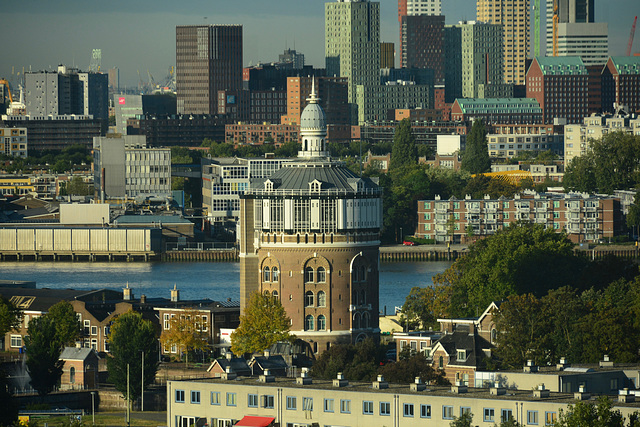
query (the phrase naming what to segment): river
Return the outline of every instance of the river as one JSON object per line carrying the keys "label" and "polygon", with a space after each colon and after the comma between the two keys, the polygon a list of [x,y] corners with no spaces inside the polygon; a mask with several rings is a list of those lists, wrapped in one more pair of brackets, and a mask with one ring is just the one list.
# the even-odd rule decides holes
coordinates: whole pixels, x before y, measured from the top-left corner
{"label": "river", "polygon": [[[38,288],[93,290],[103,288],[121,290],[128,282],[136,298],[143,294],[149,297],[170,297],[170,290],[175,284],[180,290],[182,299],[192,299],[209,298],[213,300],[239,300],[239,263],[225,262],[152,262],[148,263],[88,262],[0,262],[0,280],[35,281]],[[380,280],[380,306],[382,312],[386,308],[388,314],[393,314],[395,306],[401,306],[413,286],[425,287],[432,285],[432,276],[442,272],[452,264],[447,261],[427,262],[381,263]]]}

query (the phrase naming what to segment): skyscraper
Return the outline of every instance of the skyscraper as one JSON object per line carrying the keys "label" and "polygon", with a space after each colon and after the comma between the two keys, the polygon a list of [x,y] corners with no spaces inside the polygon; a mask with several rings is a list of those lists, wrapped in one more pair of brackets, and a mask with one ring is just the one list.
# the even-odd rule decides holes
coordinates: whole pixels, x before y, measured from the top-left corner
{"label": "skyscraper", "polygon": [[553,23],[554,11],[557,6],[558,19],[557,30],[558,56],[580,56],[586,66],[597,65],[604,65],[608,59],[608,23],[595,23],[594,0],[547,0],[546,23],[546,56],[553,56]]}
{"label": "skyscraper", "polygon": [[525,84],[525,61],[528,55],[530,39],[530,30],[529,26],[530,16],[530,0],[477,0],[477,20],[483,22],[503,25],[504,69],[504,83]]}
{"label": "skyscraper", "polygon": [[356,85],[372,86],[379,84],[380,56],[380,3],[366,0],[339,0],[335,2],[325,4],[325,52],[327,76],[334,77],[348,77],[348,99],[350,104],[356,104]]}
{"label": "skyscraper", "polygon": [[402,49],[401,64],[403,68],[429,68],[434,69],[435,83],[440,84],[444,82],[444,63],[443,42],[445,17],[441,15],[413,15],[402,17],[401,28],[401,39]]}
{"label": "skyscraper", "polygon": [[402,63],[404,57],[406,56],[404,52],[403,17],[409,16],[436,15],[441,15],[441,0],[398,0],[398,19],[400,26],[400,34],[399,55],[401,63]]}
{"label": "skyscraper", "polygon": [[176,26],[176,76],[177,108],[179,114],[216,114],[218,110],[218,91],[237,91],[242,89],[243,29],[241,25],[214,25],[210,26]]}

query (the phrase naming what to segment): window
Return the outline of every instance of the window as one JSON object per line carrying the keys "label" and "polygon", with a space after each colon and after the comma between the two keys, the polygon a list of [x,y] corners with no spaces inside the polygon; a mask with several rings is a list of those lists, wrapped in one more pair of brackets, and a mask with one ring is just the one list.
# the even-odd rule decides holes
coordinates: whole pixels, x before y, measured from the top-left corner
{"label": "window", "polygon": [[457,361],[465,361],[466,359],[466,350],[457,350]]}
{"label": "window", "polygon": [[273,282],[277,282],[279,279],[279,271],[277,267],[273,267],[272,270],[272,280]]}
{"label": "window", "polygon": [[98,330],[97,326],[92,326],[91,329],[91,335],[96,335],[98,334],[97,330]]}
{"label": "window", "polygon": [[263,400],[263,408],[267,408],[271,409],[274,408],[274,396],[272,395],[264,395],[262,396]]}
{"label": "window", "polygon": [[297,408],[297,398],[292,396],[287,396],[286,399],[286,409],[289,410],[296,410]]}
{"label": "window", "polygon": [[383,416],[389,416],[390,414],[390,402],[380,402],[380,415]]}
{"label": "window", "polygon": [[505,423],[512,419],[513,418],[513,414],[512,410],[508,409],[502,409],[501,412],[501,423]]}
{"label": "window", "polygon": [[325,283],[326,281],[326,272],[324,268],[323,267],[319,267],[317,271],[317,282],[320,283]]}
{"label": "window", "polygon": [[326,293],[323,291],[319,291],[317,295],[317,303],[318,307],[325,307],[326,305]]}
{"label": "window", "polygon": [[248,407],[258,408],[258,395],[256,394],[248,394]]}
{"label": "window", "polygon": [[341,399],[340,402],[340,412],[343,413],[350,413],[350,407],[351,401],[349,400]]}
{"label": "window", "polygon": [[442,414],[442,418],[445,419],[449,420],[454,418],[453,413],[453,406],[444,405],[443,408]]}
{"label": "window", "polygon": [[220,405],[220,392],[211,392],[211,405]]}
{"label": "window", "polygon": [[326,329],[326,319],[324,315],[319,315],[317,321],[317,329],[321,331],[327,330]]}
{"label": "window", "polygon": [[324,399],[324,412],[334,412],[334,399]]}
{"label": "window", "polygon": [[303,410],[306,411],[313,411],[313,399],[309,397],[303,397]]}
{"label": "window", "polygon": [[22,347],[22,336],[20,335],[11,335],[11,339],[10,343],[11,347]]}
{"label": "window", "polygon": [[75,376],[76,372],[75,367],[71,367],[70,370],[70,378],[69,382],[72,384],[76,383],[75,382]]}
{"label": "window", "polygon": [[313,281],[314,273],[313,268],[309,267],[306,267],[305,270],[305,283],[312,283]]}
{"label": "window", "polygon": [[429,405],[421,404],[420,409],[420,414],[421,418],[431,418],[431,405]]}
{"label": "window", "polygon": [[305,330],[311,331],[314,330],[314,317],[311,315],[307,315],[305,318]]}
{"label": "window", "polygon": [[530,425],[538,425],[538,411],[527,411],[527,424]]}
{"label": "window", "polygon": [[460,410],[460,416],[462,416],[466,414],[471,414],[471,408],[469,407],[461,407]]}
{"label": "window", "polygon": [[424,202],[424,209],[431,209],[431,203],[429,202]]}
{"label": "window", "polygon": [[236,406],[236,393],[228,392],[226,394],[226,402],[227,406]]}
{"label": "window", "polygon": [[413,417],[414,415],[414,405],[412,404],[405,403],[403,406],[404,409],[403,412],[404,417]]}
{"label": "window", "polygon": [[313,307],[314,305],[314,295],[312,291],[307,291],[305,294],[305,307]]}
{"label": "window", "polygon": [[373,415],[373,401],[363,401],[363,414],[368,415]]}
{"label": "window", "polygon": [[545,412],[545,425],[552,425],[555,423],[556,419],[556,412]]}
{"label": "window", "polygon": [[175,402],[178,403],[184,403],[185,399],[185,391],[183,390],[175,390]]}
{"label": "window", "polygon": [[484,422],[493,422],[495,419],[495,412],[493,408],[484,408],[484,416],[483,418]]}
{"label": "window", "polygon": [[266,282],[270,282],[271,280],[270,268],[267,265],[263,270],[263,281]]}
{"label": "window", "polygon": [[190,396],[191,394],[191,398],[190,402],[193,404],[200,404],[200,399],[201,395],[200,391],[193,391],[192,389]]}

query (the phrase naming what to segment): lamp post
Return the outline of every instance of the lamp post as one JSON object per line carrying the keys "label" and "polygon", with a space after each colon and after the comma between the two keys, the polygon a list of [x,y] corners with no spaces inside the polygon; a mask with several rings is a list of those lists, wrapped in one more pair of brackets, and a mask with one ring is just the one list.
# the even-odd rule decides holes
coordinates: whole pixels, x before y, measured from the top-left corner
{"label": "lamp post", "polygon": [[131,365],[127,364],[127,397],[126,402],[127,406],[126,415],[126,423],[127,427],[131,426],[130,425],[130,391],[129,387],[130,383],[130,366]]}
{"label": "lamp post", "polygon": [[95,426],[95,396],[96,392],[94,391],[91,392],[92,404],[92,425]]}
{"label": "lamp post", "polygon": [[141,364],[141,373],[142,371],[141,378],[141,412],[145,411],[144,410],[144,350],[142,350]]}

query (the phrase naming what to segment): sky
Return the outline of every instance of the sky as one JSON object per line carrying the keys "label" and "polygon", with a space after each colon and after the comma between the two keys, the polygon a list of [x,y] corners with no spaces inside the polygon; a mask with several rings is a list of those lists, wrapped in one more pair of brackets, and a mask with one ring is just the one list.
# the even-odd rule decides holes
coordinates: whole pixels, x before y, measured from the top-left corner
{"label": "sky", "polygon": [[[244,41],[244,66],[272,62],[288,47],[305,54],[305,63],[324,68],[324,0],[181,0],[1,0],[3,21],[0,28],[0,77],[6,77],[15,84],[22,69],[36,71],[55,68],[59,63],[87,70],[91,60],[92,49],[102,49],[102,71],[115,67],[119,67],[121,86],[137,86],[139,73],[146,82],[148,72],[152,74],[156,82],[161,82],[167,75],[170,66],[175,65],[175,26],[180,25],[211,24],[242,24]],[[609,46],[611,55],[624,55],[634,17],[640,14],[640,0],[596,0],[596,21],[609,23]],[[397,18],[397,0],[381,0],[381,41],[391,41],[398,45],[399,29]],[[474,20],[476,16],[476,0],[442,0],[442,10],[448,25],[462,20]],[[633,52],[640,52],[640,28],[636,34]]]}

